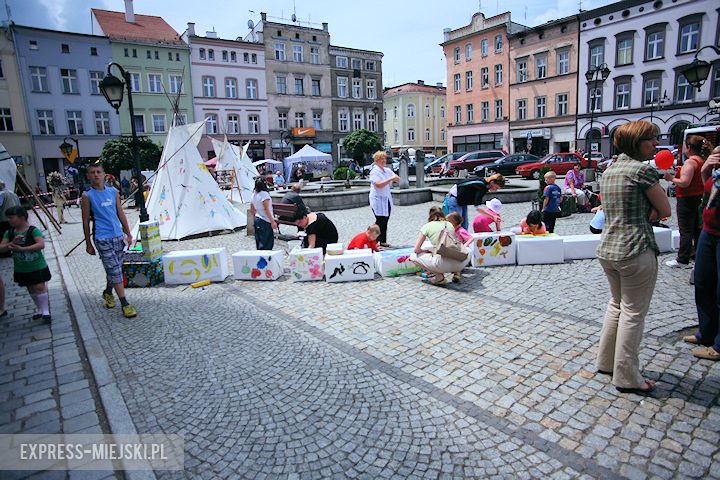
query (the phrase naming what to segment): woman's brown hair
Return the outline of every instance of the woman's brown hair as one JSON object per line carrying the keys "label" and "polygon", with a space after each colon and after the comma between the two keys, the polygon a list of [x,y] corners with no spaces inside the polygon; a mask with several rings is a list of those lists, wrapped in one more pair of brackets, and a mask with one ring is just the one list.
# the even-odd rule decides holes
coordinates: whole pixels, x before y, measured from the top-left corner
{"label": "woman's brown hair", "polygon": [[488,183],[492,182],[501,187],[505,187],[506,180],[504,176],[498,173],[497,173],[485,178],[486,183]]}
{"label": "woman's brown hair", "polygon": [[711,154],[713,149],[713,145],[704,137],[700,135],[691,135],[687,137],[686,142],[687,152],[691,155],[697,155],[704,159],[705,159]]}
{"label": "woman's brown hair", "polygon": [[434,207],[430,207],[428,219],[428,222],[446,220],[445,214],[441,208],[437,206],[432,206]]}
{"label": "woman's brown hair", "polygon": [[[658,135],[657,127],[652,123],[645,121],[633,121],[625,124],[617,128],[614,137],[614,146],[622,153],[624,153],[632,158],[636,158],[639,153],[639,146],[641,139],[649,139]],[[637,159],[641,161],[646,159]]]}

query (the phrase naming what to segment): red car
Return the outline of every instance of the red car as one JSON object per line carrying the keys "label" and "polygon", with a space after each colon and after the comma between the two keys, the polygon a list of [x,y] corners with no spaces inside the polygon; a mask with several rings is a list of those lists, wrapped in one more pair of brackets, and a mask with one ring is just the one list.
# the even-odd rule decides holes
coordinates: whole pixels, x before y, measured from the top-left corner
{"label": "red car", "polygon": [[488,150],[484,151],[478,150],[466,154],[456,160],[450,161],[450,167],[457,172],[464,169],[472,172],[476,166],[490,163],[506,155],[505,153],[499,150]]}
{"label": "red car", "polygon": [[[541,169],[545,166],[547,166],[558,175],[563,175],[572,169],[575,163],[580,163],[582,168],[588,168],[588,161],[576,153],[555,153],[544,156],[540,161],[519,166],[516,170],[517,174],[525,178],[539,179]],[[590,160],[591,168],[597,168],[597,160]]]}

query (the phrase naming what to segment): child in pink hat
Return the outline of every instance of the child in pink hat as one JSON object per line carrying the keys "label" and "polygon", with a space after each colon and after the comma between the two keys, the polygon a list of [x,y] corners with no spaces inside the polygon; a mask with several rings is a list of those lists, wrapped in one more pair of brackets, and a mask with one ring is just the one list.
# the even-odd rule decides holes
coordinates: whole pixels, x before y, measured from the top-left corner
{"label": "child in pink hat", "polygon": [[484,232],[492,232],[491,224],[495,222],[496,231],[501,231],[501,219],[500,212],[502,208],[502,204],[500,200],[496,198],[493,198],[485,203],[485,206],[477,206],[478,215],[475,218],[473,222],[473,229],[475,233]]}

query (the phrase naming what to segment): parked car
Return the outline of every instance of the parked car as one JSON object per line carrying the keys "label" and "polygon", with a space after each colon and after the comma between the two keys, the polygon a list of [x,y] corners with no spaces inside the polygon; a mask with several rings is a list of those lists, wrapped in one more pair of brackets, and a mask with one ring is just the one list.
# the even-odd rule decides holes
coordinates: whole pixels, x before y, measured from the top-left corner
{"label": "parked car", "polygon": [[446,154],[436,159],[432,164],[428,164],[426,160],[425,168],[425,172],[428,174],[432,173],[435,174],[442,174],[444,171],[447,176],[454,175],[454,170],[445,165],[446,163],[459,158],[463,156],[467,152],[456,152],[452,153]]}
{"label": "parked car", "polygon": [[460,170],[465,169],[472,172],[476,166],[490,163],[506,155],[505,153],[499,150],[478,150],[466,154],[456,160],[451,161],[450,165],[456,172]]}
{"label": "parked car", "polygon": [[475,168],[473,173],[477,176],[488,176],[497,173],[505,175],[511,175],[515,174],[516,168],[519,166],[540,161],[540,158],[531,154],[512,154],[499,158],[493,162],[475,167]]}
{"label": "parked car", "polygon": [[526,178],[540,179],[540,170],[545,166],[547,166],[558,175],[563,175],[573,168],[575,163],[580,163],[582,168],[587,168],[589,164],[593,168],[597,168],[597,161],[593,159],[589,161],[576,153],[563,152],[559,153],[549,154],[544,157],[538,162],[530,163],[517,167],[516,173]]}

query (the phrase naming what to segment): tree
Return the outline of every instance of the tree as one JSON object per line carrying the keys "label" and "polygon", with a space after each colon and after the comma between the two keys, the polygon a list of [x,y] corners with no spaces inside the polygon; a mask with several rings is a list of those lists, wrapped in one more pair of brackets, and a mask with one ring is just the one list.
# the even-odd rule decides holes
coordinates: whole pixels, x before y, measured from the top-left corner
{"label": "tree", "polygon": [[[119,176],[121,170],[130,170],[134,169],[134,160],[131,147],[132,142],[132,138],[128,137],[122,137],[109,140],[104,146],[101,153],[101,162],[106,172]],[[147,137],[142,136],[137,139],[138,154],[140,162],[141,170],[157,170],[162,152],[162,148]]]}
{"label": "tree", "polygon": [[354,131],[344,138],[343,145],[344,150],[360,165],[364,164],[363,160],[365,159],[367,155],[382,149],[382,146],[375,134],[366,129],[360,129]]}

